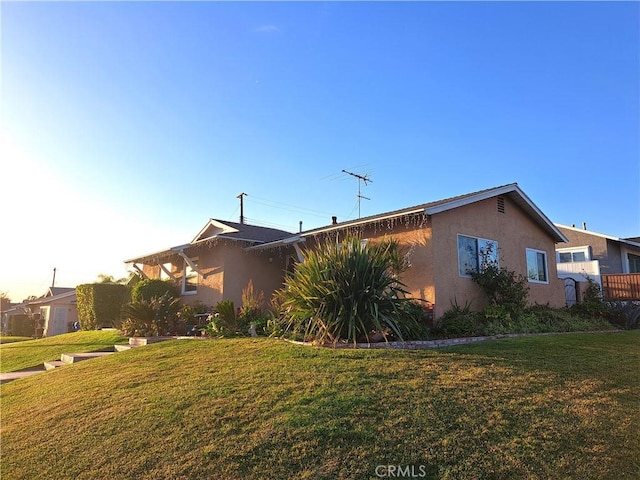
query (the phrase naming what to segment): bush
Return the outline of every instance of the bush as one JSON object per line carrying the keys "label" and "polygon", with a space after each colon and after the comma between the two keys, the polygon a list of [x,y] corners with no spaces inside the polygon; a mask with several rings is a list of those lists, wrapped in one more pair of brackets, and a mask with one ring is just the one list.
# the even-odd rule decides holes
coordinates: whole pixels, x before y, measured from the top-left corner
{"label": "bush", "polygon": [[505,268],[501,268],[494,264],[488,263],[479,271],[471,273],[472,279],[480,286],[487,296],[490,305],[499,307],[513,318],[516,318],[523,313],[527,305],[528,292],[529,288],[525,277]]}
{"label": "bush", "polygon": [[268,316],[263,308],[264,304],[264,292],[255,293],[252,280],[250,280],[247,286],[242,292],[242,306],[241,306],[238,320],[240,325],[251,328],[252,324],[255,329],[256,334],[264,334],[267,324]]}
{"label": "bush", "polygon": [[[358,238],[351,237],[338,244],[331,242],[320,245],[318,249],[306,251],[304,262],[297,264],[293,275],[285,280],[285,287],[277,293],[281,298],[283,311],[281,319],[284,330],[295,335],[303,333],[305,339],[314,339],[320,342],[357,341],[372,341],[375,337],[404,339],[402,322],[408,318],[402,311],[402,304],[408,301],[403,285],[397,278],[397,271],[403,267],[398,261],[400,257],[398,243],[393,240],[385,240],[379,243],[363,245]],[[406,334],[412,329],[404,328]]]}
{"label": "bush", "polygon": [[210,322],[205,328],[206,334],[214,336],[226,336],[247,335],[247,327],[237,313],[234,304],[233,300],[224,300],[217,303],[215,307],[215,313],[211,318]]}
{"label": "bush", "polygon": [[480,336],[485,334],[485,330],[481,314],[471,311],[469,302],[463,307],[459,306],[455,300],[451,308],[439,317],[431,331],[432,336],[440,338],[452,338],[474,336]]}
{"label": "bush", "polygon": [[146,279],[136,283],[131,292],[131,302],[150,301],[154,298],[159,298],[166,294],[172,298],[180,298],[180,290],[171,281],[156,279]]}
{"label": "bush", "polygon": [[120,327],[120,315],[122,307],[127,301],[129,297],[129,292],[126,286],[118,284],[102,283],[95,283],[93,284],[84,284],[76,287],[78,320],[83,330],[94,330],[101,327]]}
{"label": "bush", "polygon": [[125,305],[122,311],[123,320],[120,329],[124,335],[130,335],[153,336],[170,334],[175,333],[184,333],[177,330],[181,330],[177,316],[178,306],[179,299],[173,298],[167,293],[159,297],[155,297],[150,300],[141,300]]}

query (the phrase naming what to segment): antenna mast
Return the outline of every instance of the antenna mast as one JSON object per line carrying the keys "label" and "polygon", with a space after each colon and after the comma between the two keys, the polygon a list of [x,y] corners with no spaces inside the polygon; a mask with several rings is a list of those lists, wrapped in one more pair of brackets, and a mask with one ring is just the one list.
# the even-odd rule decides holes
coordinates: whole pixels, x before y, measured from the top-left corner
{"label": "antenna mast", "polygon": [[358,179],[358,196],[357,194],[358,202],[358,218],[362,217],[361,216],[361,199],[371,200],[370,198],[361,195],[361,182],[364,182],[364,185],[367,186],[367,182],[372,183],[372,180],[366,175],[361,175],[347,171],[343,169],[342,172],[352,176]]}

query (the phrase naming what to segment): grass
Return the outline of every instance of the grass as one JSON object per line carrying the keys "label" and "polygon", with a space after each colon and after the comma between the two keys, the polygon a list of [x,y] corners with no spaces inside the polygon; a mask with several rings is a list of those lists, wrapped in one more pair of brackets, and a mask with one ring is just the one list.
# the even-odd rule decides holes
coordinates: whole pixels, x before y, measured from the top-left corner
{"label": "grass", "polygon": [[19,342],[32,340],[33,338],[32,337],[16,336],[0,336],[0,344],[5,344]]}
{"label": "grass", "polygon": [[[44,361],[58,360],[63,353],[80,353],[107,350],[117,343],[124,343],[128,341],[116,331],[108,330],[82,331],[35,340],[30,339],[18,342],[0,345],[0,372],[8,372],[37,367],[41,367]],[[11,338],[22,338],[20,337],[7,337]]]}
{"label": "grass", "polygon": [[194,478],[247,479],[375,479],[377,465],[414,466],[414,472],[427,475],[420,478],[547,479],[607,479],[638,478],[640,453],[638,403],[640,384],[638,375],[640,331],[604,334],[566,334],[504,340],[437,350],[408,351],[312,349],[271,339],[182,340],[160,343],[22,379],[0,386],[2,406],[2,476],[14,479],[189,479]]}

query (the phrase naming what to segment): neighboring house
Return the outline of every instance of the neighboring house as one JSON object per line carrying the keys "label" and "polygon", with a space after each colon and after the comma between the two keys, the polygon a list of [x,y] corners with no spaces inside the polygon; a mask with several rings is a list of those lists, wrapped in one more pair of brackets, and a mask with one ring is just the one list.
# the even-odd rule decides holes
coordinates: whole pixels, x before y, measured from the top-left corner
{"label": "neighboring house", "polygon": [[39,324],[42,329],[42,336],[49,337],[65,333],[72,331],[71,325],[78,320],[77,305],[77,300],[75,288],[57,287],[50,287],[44,296],[28,302],[28,306],[34,319],[39,320]]}
{"label": "neighboring house", "polygon": [[484,296],[469,274],[484,260],[498,261],[499,265],[524,276],[529,280],[529,301],[559,307],[565,305],[564,284],[556,275],[555,245],[567,239],[515,183],[503,186],[351,221],[338,223],[335,218],[332,224],[296,234],[265,228],[211,219],[191,243],[125,261],[149,278],[168,278],[181,285],[184,301],[189,304],[196,300],[211,306],[223,299],[231,299],[240,307],[242,289],[252,280],[256,291],[263,291],[267,297],[283,283],[285,272],[297,261],[303,261],[303,251],[325,241],[339,241],[351,234],[358,235],[364,241],[375,241],[386,237],[395,238],[406,251],[410,267],[401,278],[412,297],[422,299],[435,306],[436,317],[457,304],[481,309],[485,302]]}
{"label": "neighboring house", "polygon": [[249,251],[250,247],[289,237],[291,233],[280,230],[214,219],[210,219],[190,243],[174,247],[161,251],[126,260],[143,278],[158,278],[171,280],[180,287],[183,302],[191,304],[197,302],[212,306],[222,300],[232,300],[237,307],[241,306],[242,291],[252,279],[255,292],[263,291],[267,296],[282,285],[286,265],[283,258],[271,252],[261,252]]}
{"label": "neighboring house", "polygon": [[579,281],[585,281],[589,278],[603,286],[603,276],[617,274],[640,274],[640,238],[621,238],[594,232],[587,230],[585,223],[582,228],[556,224],[557,228],[568,238],[568,243],[557,249],[556,254],[559,276],[563,278],[569,277]]}

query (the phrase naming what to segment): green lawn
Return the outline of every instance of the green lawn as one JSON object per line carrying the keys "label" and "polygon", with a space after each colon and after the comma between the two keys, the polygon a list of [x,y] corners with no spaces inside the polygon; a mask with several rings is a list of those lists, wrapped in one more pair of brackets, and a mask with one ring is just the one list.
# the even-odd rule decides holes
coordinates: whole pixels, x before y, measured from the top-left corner
{"label": "green lawn", "polygon": [[129,342],[126,338],[122,337],[118,331],[108,330],[82,331],[35,340],[22,341],[0,345],[0,372],[10,372],[35,367],[41,367],[44,361],[59,360],[62,353],[80,353],[105,350],[112,348],[114,344]]}
{"label": "green lawn", "polygon": [[0,336],[0,344],[5,344],[19,342],[32,340],[32,337],[16,336]]}
{"label": "green lawn", "polygon": [[464,479],[602,479],[639,478],[640,331],[604,334],[568,334],[510,339],[437,350],[410,351],[313,349],[270,339],[186,340],[159,343],[11,382],[0,387],[2,406],[2,478],[21,479],[363,479],[376,478],[376,467],[386,465],[409,467],[421,478]]}

